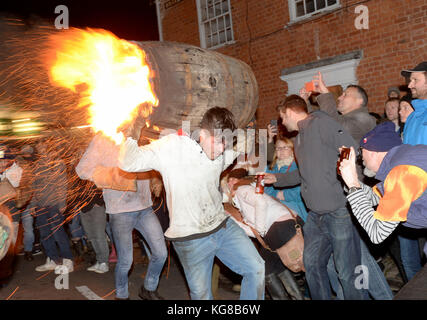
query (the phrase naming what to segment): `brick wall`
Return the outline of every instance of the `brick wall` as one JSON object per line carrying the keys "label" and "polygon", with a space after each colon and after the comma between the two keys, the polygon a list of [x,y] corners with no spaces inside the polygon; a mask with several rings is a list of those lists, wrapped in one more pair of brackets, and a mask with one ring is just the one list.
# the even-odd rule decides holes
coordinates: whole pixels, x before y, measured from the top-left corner
{"label": "brick wall", "polygon": [[[219,52],[241,59],[250,65],[254,72],[259,86],[259,105],[261,109],[258,115],[259,124],[264,127],[271,118],[277,118],[275,107],[279,101],[283,99],[287,90],[287,84],[279,78],[282,69],[357,50],[363,48],[363,57],[357,69],[358,83],[367,90],[369,97],[369,110],[382,114],[388,86],[405,84],[404,78],[400,76],[400,69],[414,66],[419,62],[427,59],[427,0],[373,0],[369,1],[341,0],[341,9],[320,17],[284,28],[289,22],[288,0],[231,0],[233,28],[236,43],[218,49]],[[164,40],[183,42],[200,46],[196,2],[195,0],[185,0],[166,11],[163,21]],[[354,25],[355,18],[359,15],[354,12],[354,8],[360,1],[369,8],[369,30],[357,30]]]}

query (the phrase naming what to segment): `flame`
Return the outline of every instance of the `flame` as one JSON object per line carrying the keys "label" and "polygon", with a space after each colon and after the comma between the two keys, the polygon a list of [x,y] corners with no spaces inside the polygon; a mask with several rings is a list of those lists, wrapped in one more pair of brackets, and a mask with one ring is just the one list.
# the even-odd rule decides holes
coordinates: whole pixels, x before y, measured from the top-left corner
{"label": "flame", "polygon": [[91,29],[83,30],[74,28],[50,36],[50,46],[55,54],[51,53],[50,66],[50,80],[56,85],[68,88],[80,94],[79,106],[89,106],[90,123],[96,132],[101,131],[118,143],[123,140],[123,135],[117,132],[117,128],[123,124],[132,120],[135,116],[139,106],[141,106],[140,115],[147,119],[153,111],[153,106],[158,106],[158,100],[152,89],[150,81],[151,71],[146,63],[145,52],[136,45],[127,41],[118,38],[113,34],[105,30],[95,30]]}

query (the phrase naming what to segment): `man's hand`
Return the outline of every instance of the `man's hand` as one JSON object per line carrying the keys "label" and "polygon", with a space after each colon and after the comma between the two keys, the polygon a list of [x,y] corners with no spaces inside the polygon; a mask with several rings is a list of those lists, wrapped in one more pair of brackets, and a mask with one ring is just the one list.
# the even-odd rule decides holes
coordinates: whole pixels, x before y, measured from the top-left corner
{"label": "man's hand", "polygon": [[118,131],[122,131],[125,137],[125,138],[130,137],[138,141],[140,137],[142,128],[146,125],[145,120],[140,114],[141,107],[138,107],[138,111],[136,113],[135,117],[129,122],[125,123],[116,130]]}
{"label": "man's hand", "polygon": [[313,77],[313,81],[315,89],[315,91],[320,93],[321,94],[330,92],[323,81],[322,75],[319,71],[318,74]]}
{"label": "man's hand", "polygon": [[311,91],[307,91],[305,87],[304,87],[299,90],[299,96],[304,99],[307,104],[309,100],[309,96],[310,97],[312,92]]}
{"label": "man's hand", "polygon": [[[351,147],[350,150],[350,155],[348,160],[344,159],[342,160],[339,168],[341,172],[341,176],[346,184],[348,188],[355,187],[360,187],[356,168],[355,155],[355,151],[353,147]],[[341,147],[340,150],[341,152]]]}
{"label": "man's hand", "polygon": [[273,137],[277,135],[277,126],[273,126],[270,124],[269,123],[267,127],[268,139],[268,143],[274,142],[273,141]]}
{"label": "man's hand", "polygon": [[159,197],[162,191],[163,187],[163,185],[162,180],[156,177],[155,177],[150,180],[150,189],[151,191],[157,199]]}
{"label": "man's hand", "polygon": [[272,184],[278,181],[277,180],[277,179],[274,174],[268,173],[263,173],[265,174],[264,181],[265,184]]}

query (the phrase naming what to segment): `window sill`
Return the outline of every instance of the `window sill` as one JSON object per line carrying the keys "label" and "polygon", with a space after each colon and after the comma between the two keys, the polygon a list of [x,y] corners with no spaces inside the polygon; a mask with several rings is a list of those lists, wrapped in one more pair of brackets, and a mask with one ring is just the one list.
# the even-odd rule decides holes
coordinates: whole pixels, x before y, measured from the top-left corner
{"label": "window sill", "polygon": [[217,45],[212,47],[206,48],[205,49],[211,50],[215,50],[226,46],[235,44],[236,42],[234,39],[233,41],[229,41],[225,43]]}

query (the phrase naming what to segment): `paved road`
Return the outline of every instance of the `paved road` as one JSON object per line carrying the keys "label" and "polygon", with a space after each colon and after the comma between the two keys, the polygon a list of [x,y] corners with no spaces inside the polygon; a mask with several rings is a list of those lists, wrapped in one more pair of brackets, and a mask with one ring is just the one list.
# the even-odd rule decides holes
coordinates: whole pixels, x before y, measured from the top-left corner
{"label": "paved road", "polygon": [[[85,270],[88,266],[85,262],[75,265],[75,271],[69,274],[68,283],[66,279],[52,272],[35,272],[35,267],[45,262],[45,256],[42,254],[34,257],[34,261],[28,262],[21,256],[16,256],[15,271],[11,280],[6,287],[0,288],[0,300],[97,300],[101,299],[108,300],[114,300],[114,271],[115,263],[110,264],[110,271],[104,274],[99,274]],[[159,285],[159,292],[166,300],[189,300],[189,295],[184,276],[176,256],[172,254],[168,274],[167,261]],[[131,300],[139,300],[137,293],[143,282],[147,267],[146,258],[142,254],[137,244],[134,248],[134,266],[129,277],[129,291]],[[232,284],[227,278],[221,275],[218,290],[218,300],[235,300],[239,299],[239,294],[231,290]]]}

